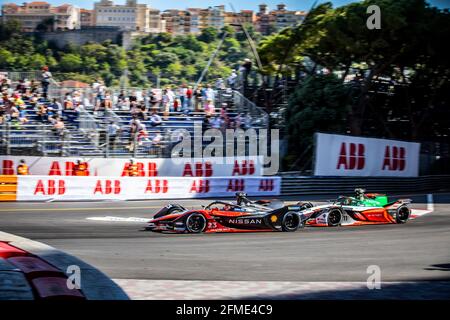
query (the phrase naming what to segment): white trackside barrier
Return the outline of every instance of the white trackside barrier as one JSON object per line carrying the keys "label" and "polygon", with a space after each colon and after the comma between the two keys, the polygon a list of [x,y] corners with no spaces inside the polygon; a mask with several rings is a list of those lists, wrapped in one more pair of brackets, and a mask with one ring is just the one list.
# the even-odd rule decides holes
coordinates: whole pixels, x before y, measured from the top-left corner
{"label": "white trackside barrier", "polygon": [[[248,157],[226,157],[196,158],[177,158],[133,159],[139,169],[139,175],[145,177],[212,177],[235,176],[253,176],[257,177],[263,175],[263,156],[250,156]],[[73,175],[73,168],[78,158],[87,163],[89,176],[96,176],[119,177],[124,176],[129,164],[129,158],[92,158],[58,157],[12,156],[2,155],[0,158],[0,174],[9,175],[13,175],[21,159],[25,160],[29,168],[32,175],[67,176]]]}
{"label": "white trackside barrier", "polygon": [[394,140],[367,138],[341,135],[316,133],[315,167],[314,174],[317,176],[365,176],[378,177],[382,176],[403,177],[418,177],[420,143],[416,143]]}
{"label": "white trackside barrier", "polygon": [[84,177],[72,176],[17,176],[17,201],[44,201],[55,200],[59,201],[70,200],[116,200],[161,199],[197,198],[216,197],[232,197],[237,192],[244,192],[251,196],[271,196],[280,194],[281,182],[281,177],[211,177],[207,178],[187,177],[112,177],[88,176]]}

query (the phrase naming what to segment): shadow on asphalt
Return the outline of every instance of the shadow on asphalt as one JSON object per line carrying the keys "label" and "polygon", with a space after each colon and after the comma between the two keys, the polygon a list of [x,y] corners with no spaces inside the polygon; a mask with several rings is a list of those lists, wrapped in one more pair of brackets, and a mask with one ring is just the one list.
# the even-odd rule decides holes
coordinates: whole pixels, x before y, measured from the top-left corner
{"label": "shadow on asphalt", "polygon": [[333,290],[325,290],[318,292],[297,293],[293,292],[288,294],[252,296],[242,297],[239,299],[246,300],[334,300],[450,300],[450,279],[447,281],[426,281],[410,282],[382,283],[380,289],[369,289],[363,284],[357,288]]}
{"label": "shadow on asphalt", "polygon": [[446,264],[438,264],[432,265],[432,266],[428,268],[424,268],[424,270],[428,270],[435,271],[435,270],[440,271],[450,271],[450,263]]}

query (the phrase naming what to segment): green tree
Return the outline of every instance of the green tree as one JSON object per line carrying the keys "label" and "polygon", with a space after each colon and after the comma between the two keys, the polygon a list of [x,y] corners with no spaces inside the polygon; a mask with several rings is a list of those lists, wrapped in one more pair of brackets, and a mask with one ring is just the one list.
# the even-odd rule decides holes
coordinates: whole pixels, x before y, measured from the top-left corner
{"label": "green tree", "polygon": [[215,28],[211,27],[208,27],[203,29],[198,37],[198,41],[199,40],[206,43],[210,43],[214,41],[217,38],[218,34],[217,30]]}
{"label": "green tree", "polygon": [[81,57],[75,54],[74,54],[68,53],[70,54],[65,54],[61,59],[59,64],[59,68],[63,71],[72,72],[70,71],[75,71],[79,70],[82,66],[83,65],[83,61]]}

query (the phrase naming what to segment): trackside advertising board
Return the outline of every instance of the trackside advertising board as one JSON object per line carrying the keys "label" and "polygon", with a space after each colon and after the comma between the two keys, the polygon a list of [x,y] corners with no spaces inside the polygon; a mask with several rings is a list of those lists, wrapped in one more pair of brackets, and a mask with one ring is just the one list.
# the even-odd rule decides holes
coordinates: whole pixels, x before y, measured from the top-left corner
{"label": "trackside advertising board", "polygon": [[315,167],[314,174],[317,176],[373,176],[414,177],[418,176],[419,162],[420,143],[415,143],[393,140],[369,138],[330,134],[316,133]]}
{"label": "trackside advertising board", "polygon": [[234,197],[236,192],[245,192],[251,196],[266,196],[279,195],[281,187],[281,177],[235,177],[185,178],[166,177],[162,178],[154,177],[88,177],[66,176],[18,176],[17,201],[78,200],[114,200],[159,199],[203,198],[208,197]]}
{"label": "trackside advertising board", "polygon": [[[133,159],[139,169],[139,176],[144,177],[209,177],[232,176],[263,176],[263,156],[249,156],[251,157],[198,158],[171,158]],[[9,175],[16,173],[16,169],[20,159],[24,159],[29,167],[30,175],[37,175],[64,176],[72,176],[75,163],[79,159],[87,163],[89,176],[98,176],[117,177],[126,176],[126,172],[129,164],[129,158],[81,158],[59,157],[11,156],[4,155],[0,157],[0,174]]]}

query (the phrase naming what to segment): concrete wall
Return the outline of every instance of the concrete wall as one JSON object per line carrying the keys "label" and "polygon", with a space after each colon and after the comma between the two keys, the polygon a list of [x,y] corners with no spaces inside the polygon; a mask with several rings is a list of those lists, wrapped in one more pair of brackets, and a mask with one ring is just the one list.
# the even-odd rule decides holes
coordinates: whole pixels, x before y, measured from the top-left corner
{"label": "concrete wall", "polygon": [[119,30],[119,28],[103,27],[94,27],[90,28],[83,28],[79,30],[64,31],[58,32],[54,32],[40,33],[44,40],[51,41],[56,43],[58,47],[64,47],[67,43],[72,43],[76,45],[82,45],[88,42],[96,42],[100,43],[106,40],[110,40],[114,43],[121,44],[121,39],[122,31]]}

